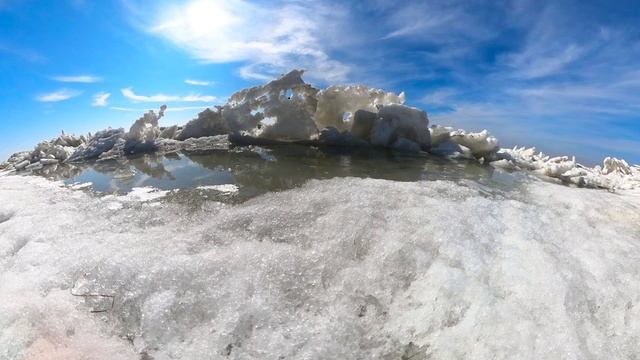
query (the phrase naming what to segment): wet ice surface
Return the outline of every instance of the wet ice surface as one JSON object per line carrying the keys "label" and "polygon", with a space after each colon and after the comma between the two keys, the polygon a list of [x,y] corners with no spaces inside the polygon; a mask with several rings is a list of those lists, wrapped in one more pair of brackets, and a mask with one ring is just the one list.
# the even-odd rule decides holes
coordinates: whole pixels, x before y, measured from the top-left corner
{"label": "wet ice surface", "polygon": [[59,165],[54,168],[46,168],[35,173],[51,179],[60,180],[71,186],[87,188],[99,194],[126,194],[137,188],[152,188],[171,191],[173,199],[200,204],[203,199],[237,203],[268,192],[285,190],[300,186],[310,179],[326,179],[336,177],[367,177],[400,181],[411,181],[444,179],[457,181],[472,180],[500,188],[507,188],[526,175],[509,173],[469,160],[450,160],[422,154],[409,154],[383,149],[355,149],[319,148],[291,145],[266,147],[234,147],[230,149],[204,152],[182,152],[166,154],[147,154],[112,160],[74,164]]}
{"label": "wet ice surface", "polygon": [[[636,359],[640,353],[640,198],[637,194],[578,189],[508,175],[458,163],[437,163],[418,158],[382,161],[363,157],[319,153],[305,154],[275,151],[208,154],[201,158],[185,154],[160,161],[176,180],[165,182],[138,174],[128,181],[93,166],[85,170],[102,174],[123,188],[108,196],[72,189],[36,176],[3,176],[0,182],[0,359],[460,359]],[[167,189],[225,186],[228,196],[245,196],[241,202],[212,197],[204,202],[196,189],[149,198],[145,186]],[[67,181],[100,185],[95,176],[79,175]],[[200,173],[206,177],[195,183],[182,183],[184,175]],[[239,195],[248,188],[255,189],[251,195]]]}

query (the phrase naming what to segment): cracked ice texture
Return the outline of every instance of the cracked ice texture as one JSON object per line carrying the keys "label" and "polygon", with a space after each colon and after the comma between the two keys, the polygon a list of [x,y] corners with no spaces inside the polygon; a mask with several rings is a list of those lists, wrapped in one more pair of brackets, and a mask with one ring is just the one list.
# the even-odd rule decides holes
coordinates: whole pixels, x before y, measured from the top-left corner
{"label": "cracked ice texture", "polygon": [[[0,176],[0,336],[0,359],[74,358],[139,358],[145,353],[156,359],[230,358],[235,359],[406,358],[543,359],[629,359],[640,355],[640,197],[633,193],[622,196],[606,192],[569,188],[537,181],[522,183],[520,188],[509,192],[485,188],[472,182],[407,182],[346,178],[310,182],[300,188],[262,196],[236,206],[210,202],[198,211],[170,202],[138,202],[116,197],[102,198],[64,188],[38,177]],[[113,306],[103,298],[88,293],[114,296]]]}

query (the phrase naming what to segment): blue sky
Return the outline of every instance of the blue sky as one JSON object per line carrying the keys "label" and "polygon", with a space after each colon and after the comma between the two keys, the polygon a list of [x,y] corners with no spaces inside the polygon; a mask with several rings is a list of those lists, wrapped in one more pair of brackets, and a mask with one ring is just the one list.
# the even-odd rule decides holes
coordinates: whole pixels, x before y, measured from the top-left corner
{"label": "blue sky", "polygon": [[222,103],[237,89],[262,82],[296,67],[307,69],[306,80],[319,86],[342,83],[359,83],[407,93],[408,104],[426,109],[432,122],[472,130],[487,129],[499,137],[503,146],[529,145],[553,154],[575,154],[585,163],[599,162],[604,155],[615,155],[640,164],[640,6],[634,1],[446,1],[347,1],[136,0],[106,1],[72,0],[49,1],[29,0],[0,0],[0,158],[55,136],[63,129],[77,134],[109,127],[127,127],[145,110],[168,104],[170,110],[163,124],[185,123],[204,107]]}

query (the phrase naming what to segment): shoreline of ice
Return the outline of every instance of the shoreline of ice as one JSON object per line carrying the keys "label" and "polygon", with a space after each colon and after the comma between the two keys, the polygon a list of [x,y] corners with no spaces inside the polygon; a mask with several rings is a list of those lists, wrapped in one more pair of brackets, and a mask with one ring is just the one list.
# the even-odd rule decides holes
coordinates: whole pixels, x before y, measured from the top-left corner
{"label": "shoreline of ice", "polygon": [[228,148],[229,144],[271,144],[292,143],[313,146],[381,147],[407,152],[426,153],[436,156],[475,159],[492,166],[515,171],[528,171],[580,187],[599,188],[611,190],[640,188],[640,165],[630,165],[624,160],[608,157],[604,159],[602,166],[586,167],[567,156],[549,157],[531,148],[500,149],[498,140],[486,130],[477,133],[436,125],[429,126],[429,120],[425,112],[417,108],[406,106],[404,93],[396,94],[360,85],[352,86],[331,86],[321,91],[302,81],[302,71],[294,70],[278,79],[261,86],[244,89],[232,95],[227,104],[201,112],[197,118],[182,126],[159,127],[159,120],[163,117],[166,105],[162,106],[157,114],[151,110],[133,123],[129,130],[109,128],[91,135],[76,136],[63,133],[55,139],[39,143],[34,150],[16,153],[0,166],[0,171],[9,172],[32,171],[65,163],[120,158],[131,154],[152,152],[203,151]]}

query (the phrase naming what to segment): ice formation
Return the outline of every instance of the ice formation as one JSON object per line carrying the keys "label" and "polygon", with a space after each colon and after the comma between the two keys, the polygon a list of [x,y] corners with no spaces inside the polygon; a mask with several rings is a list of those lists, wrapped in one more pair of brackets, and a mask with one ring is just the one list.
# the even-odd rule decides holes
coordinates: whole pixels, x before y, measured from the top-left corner
{"label": "ice formation", "polygon": [[478,133],[469,133],[462,130],[457,130],[450,133],[449,137],[452,142],[465,147],[468,148],[475,157],[480,158],[491,159],[499,149],[498,140],[486,130],[484,130]]}
{"label": "ice formation", "polygon": [[538,151],[534,148],[515,147],[511,149],[502,149],[494,155],[497,160],[490,162],[491,166],[514,170],[527,170],[568,183],[584,187],[611,189],[633,189],[640,188],[640,166],[630,166],[624,160],[608,157],[604,159],[603,166],[597,166],[590,168],[576,163],[575,159],[564,156],[552,158]]}
{"label": "ice formation", "polygon": [[175,139],[183,141],[192,138],[197,138],[209,136],[225,135],[230,132],[229,124],[223,119],[219,108],[215,110],[208,109],[198,114],[198,118],[193,120],[188,123],[181,129],[175,126],[170,128],[170,132],[163,133],[163,138]]}
{"label": "ice formation", "polygon": [[401,105],[395,104],[381,107],[373,124],[370,136],[370,141],[372,145],[401,149],[409,149],[413,148],[414,152],[421,150],[428,150],[430,146],[430,135],[428,127],[428,120],[426,112],[419,109]]}
{"label": "ice formation", "polygon": [[159,120],[162,118],[167,107],[166,105],[162,105],[157,116],[152,110],[145,114],[132,125],[125,138],[124,151],[126,153],[137,153],[155,150],[154,141],[160,136],[162,132],[159,127]]}
{"label": "ice formation", "polygon": [[[236,206],[210,202],[197,211],[177,203],[120,196],[100,197],[67,188],[38,177],[1,176],[0,185],[0,358],[5,359],[438,359],[634,359],[640,354],[640,197],[557,186],[539,181],[523,182],[520,190],[489,193],[472,182],[427,181],[408,182],[347,178],[313,181],[297,189],[265,195]],[[610,160],[606,172],[617,169]]]}
{"label": "ice formation", "polygon": [[203,111],[196,118],[185,125],[163,127],[158,124],[167,106],[162,106],[158,114],[150,111],[134,123],[128,132],[123,129],[107,129],[92,135],[77,137],[62,133],[58,138],[39,144],[33,151],[16,153],[0,166],[1,171],[35,171],[64,162],[77,162],[91,159],[106,160],[143,152],[169,152],[183,150],[205,150],[228,146],[228,141],[245,145],[257,145],[295,142],[299,144],[318,146],[380,147],[416,153],[426,152],[439,156],[477,159],[492,166],[515,170],[526,170],[570,184],[607,189],[627,189],[640,187],[640,168],[614,158],[606,158],[602,167],[587,168],[566,157],[550,158],[529,148],[501,149],[496,138],[486,130],[476,133],[435,125],[430,126],[427,114],[422,110],[404,105],[405,93],[396,94],[360,85],[346,86],[331,86],[321,91],[302,81],[302,70],[295,70],[264,85],[241,90],[231,96],[227,104]]}
{"label": "ice formation", "polygon": [[322,90],[318,94],[318,99],[317,108],[315,112],[315,121],[319,128],[334,127],[341,131],[348,130],[353,120],[354,114],[359,110],[365,110],[371,112],[377,112],[379,106],[395,104],[404,104],[405,100],[405,93],[400,93],[399,95],[379,89],[371,89],[362,85],[356,85],[354,86],[331,86],[326,89]]}

